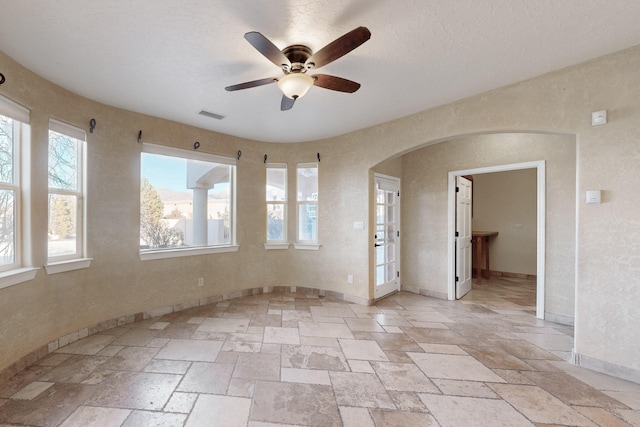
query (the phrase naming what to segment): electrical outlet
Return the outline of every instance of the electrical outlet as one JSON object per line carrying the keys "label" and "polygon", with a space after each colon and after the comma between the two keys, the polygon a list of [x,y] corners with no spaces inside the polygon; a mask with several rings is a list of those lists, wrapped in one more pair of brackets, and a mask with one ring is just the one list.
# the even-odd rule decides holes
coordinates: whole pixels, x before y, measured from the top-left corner
{"label": "electrical outlet", "polygon": [[349,274],[347,277],[347,282],[348,284],[352,284],[354,283],[354,279],[352,274]]}
{"label": "electrical outlet", "polygon": [[201,276],[198,280],[198,286],[204,286],[204,278],[202,277]]}

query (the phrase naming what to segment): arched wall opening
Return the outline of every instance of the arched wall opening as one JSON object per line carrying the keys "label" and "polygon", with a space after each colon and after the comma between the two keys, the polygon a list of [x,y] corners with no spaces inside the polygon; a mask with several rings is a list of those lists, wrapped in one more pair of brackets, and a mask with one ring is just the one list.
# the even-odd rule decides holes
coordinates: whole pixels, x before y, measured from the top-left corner
{"label": "arched wall opening", "polygon": [[[507,170],[510,165],[544,161],[545,194],[543,200],[546,206],[544,210],[546,235],[543,242],[544,263],[541,280],[544,293],[544,311],[538,316],[561,323],[573,325],[575,300],[575,265],[576,243],[575,231],[576,211],[576,135],[533,132],[504,132],[475,134],[451,137],[423,145],[377,164],[371,171],[401,177],[402,195],[401,287],[406,290],[443,299],[449,299],[451,282],[450,268],[449,203],[449,173],[456,171],[501,168]],[[369,288],[373,289],[373,273]]]}

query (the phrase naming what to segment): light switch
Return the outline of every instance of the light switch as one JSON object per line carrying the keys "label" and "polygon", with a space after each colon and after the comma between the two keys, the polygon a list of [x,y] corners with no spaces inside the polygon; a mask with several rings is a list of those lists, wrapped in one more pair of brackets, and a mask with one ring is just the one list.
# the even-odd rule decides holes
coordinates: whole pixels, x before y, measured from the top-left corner
{"label": "light switch", "polygon": [[603,125],[607,123],[607,110],[600,110],[602,111],[592,112],[592,126],[594,126]]}
{"label": "light switch", "polygon": [[586,203],[589,204],[600,204],[601,202],[601,190],[587,190],[586,193]]}

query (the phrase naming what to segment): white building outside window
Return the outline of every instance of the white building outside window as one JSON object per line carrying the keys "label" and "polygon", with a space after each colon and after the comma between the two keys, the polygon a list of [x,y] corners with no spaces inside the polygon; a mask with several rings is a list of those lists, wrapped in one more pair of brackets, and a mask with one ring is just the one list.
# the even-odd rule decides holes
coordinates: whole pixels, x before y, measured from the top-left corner
{"label": "white building outside window", "polygon": [[[141,213],[140,234],[140,248],[142,260],[175,256],[184,256],[194,253],[188,251],[195,248],[229,248],[236,251],[235,240],[235,159],[199,152],[195,152],[157,145],[144,143],[141,158],[141,183],[140,206]],[[164,252],[162,256],[144,256],[144,254]],[[197,254],[209,252],[200,250]]]}

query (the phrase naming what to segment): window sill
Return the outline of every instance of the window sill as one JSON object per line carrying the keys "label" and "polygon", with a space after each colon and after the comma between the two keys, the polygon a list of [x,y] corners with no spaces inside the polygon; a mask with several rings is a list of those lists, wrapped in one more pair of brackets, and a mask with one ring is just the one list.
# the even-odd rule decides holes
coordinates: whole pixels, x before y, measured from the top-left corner
{"label": "window sill", "polygon": [[93,258],[82,258],[78,259],[51,263],[44,266],[47,274],[54,274],[76,270],[90,267]]}
{"label": "window sill", "polygon": [[319,250],[321,245],[317,244],[298,243],[294,243],[294,248],[298,250],[315,250],[315,251]]}
{"label": "window sill", "polygon": [[0,273],[0,289],[8,287],[24,282],[34,279],[39,268],[20,268],[8,271]]}
{"label": "window sill", "polygon": [[290,243],[286,242],[288,243],[265,243],[264,246],[266,250],[285,250],[289,248],[290,244]]}
{"label": "window sill", "polygon": [[239,250],[239,245],[229,245],[227,246],[217,246],[199,247],[180,249],[157,250],[140,252],[140,259],[143,261],[161,259],[182,257],[209,254],[215,253],[236,252]]}

